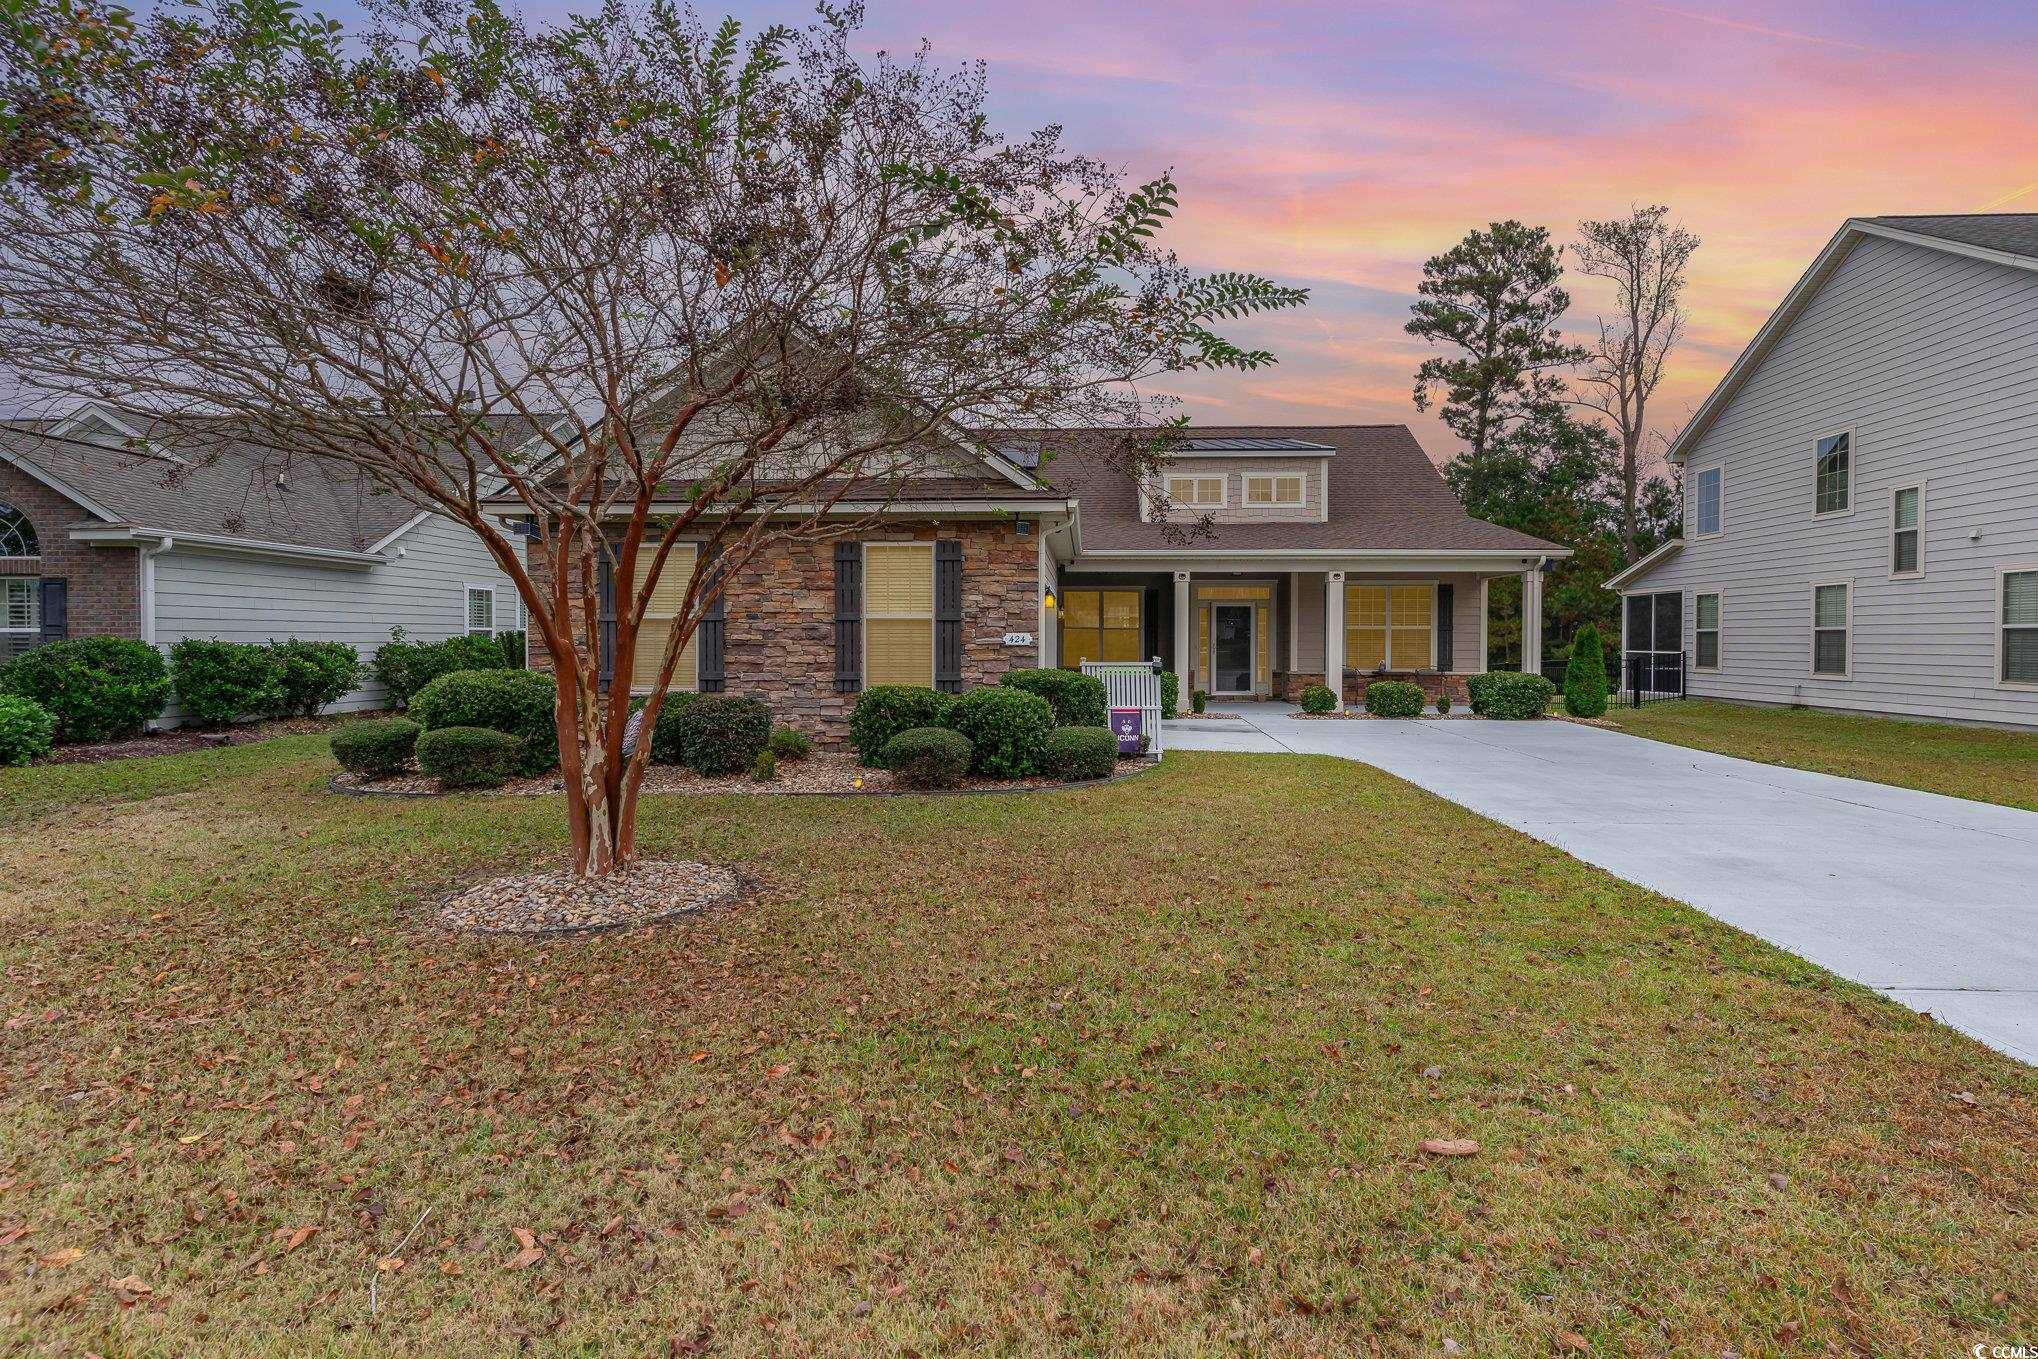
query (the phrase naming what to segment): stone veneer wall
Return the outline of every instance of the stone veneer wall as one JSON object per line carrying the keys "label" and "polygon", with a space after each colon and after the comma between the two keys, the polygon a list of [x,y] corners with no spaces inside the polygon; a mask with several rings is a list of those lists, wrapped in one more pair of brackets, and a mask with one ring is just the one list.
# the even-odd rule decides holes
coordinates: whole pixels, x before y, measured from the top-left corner
{"label": "stone veneer wall", "polygon": [[140,637],[140,577],[138,548],[103,547],[73,542],[67,529],[91,518],[87,511],[11,465],[0,461],[0,502],[10,505],[28,517],[37,535],[41,556],[38,562],[0,562],[0,574],[66,578],[68,634],[71,638],[106,635],[134,638]]}
{"label": "stone veneer wall", "polygon": [[[752,561],[724,590],[726,693],[760,698],[771,706],[775,721],[804,730],[824,748],[839,748],[846,743],[846,719],[856,696],[834,690],[834,542],[796,543]],[[1006,647],[1002,639],[1008,631],[1039,634],[1038,539],[1019,535],[1013,522],[960,521],[952,524],[873,531],[864,536],[870,541],[924,541],[948,537],[963,543],[962,677],[965,689],[998,681],[1009,670],[1038,665],[1038,645]],[[536,644],[529,655],[532,669],[551,670],[550,657]],[[548,573],[532,544],[529,564],[542,589]]]}

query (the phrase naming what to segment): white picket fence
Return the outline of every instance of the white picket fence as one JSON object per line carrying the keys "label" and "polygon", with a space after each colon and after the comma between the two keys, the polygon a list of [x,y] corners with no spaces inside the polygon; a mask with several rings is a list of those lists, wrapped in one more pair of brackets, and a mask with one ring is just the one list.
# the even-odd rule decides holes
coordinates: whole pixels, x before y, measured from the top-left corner
{"label": "white picket fence", "polygon": [[1107,708],[1137,708],[1143,711],[1142,730],[1150,739],[1149,753],[1157,757],[1163,753],[1163,731],[1160,678],[1155,666],[1145,662],[1104,662],[1084,661],[1080,667],[1082,673],[1102,680],[1106,688]]}

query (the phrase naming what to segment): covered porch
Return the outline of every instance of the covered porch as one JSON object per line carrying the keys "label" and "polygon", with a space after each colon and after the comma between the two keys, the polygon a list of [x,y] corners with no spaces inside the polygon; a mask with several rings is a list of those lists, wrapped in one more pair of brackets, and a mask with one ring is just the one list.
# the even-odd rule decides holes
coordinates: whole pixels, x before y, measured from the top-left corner
{"label": "covered porch", "polygon": [[1519,574],[1523,580],[1525,655],[1539,655],[1540,574],[1533,559],[1477,560],[1442,554],[1387,562],[1353,554],[1346,558],[1304,565],[1281,559],[1107,564],[1081,558],[1058,571],[1047,593],[1056,601],[1046,620],[1048,663],[1073,668],[1087,660],[1153,660],[1176,676],[1183,710],[1197,689],[1216,699],[1297,701],[1305,687],[1328,683],[1340,705],[1360,703],[1367,685],[1384,678],[1413,681],[1429,692],[1465,700],[1464,678],[1487,669],[1487,588],[1493,578]]}

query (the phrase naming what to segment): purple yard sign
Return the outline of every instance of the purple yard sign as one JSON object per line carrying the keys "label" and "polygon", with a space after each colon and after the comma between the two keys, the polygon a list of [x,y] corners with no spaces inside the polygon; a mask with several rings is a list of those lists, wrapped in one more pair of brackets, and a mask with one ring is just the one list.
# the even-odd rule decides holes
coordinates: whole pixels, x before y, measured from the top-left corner
{"label": "purple yard sign", "polygon": [[1140,754],[1143,737],[1143,710],[1136,708],[1111,708],[1110,713],[1110,726],[1118,741],[1118,747],[1121,754]]}

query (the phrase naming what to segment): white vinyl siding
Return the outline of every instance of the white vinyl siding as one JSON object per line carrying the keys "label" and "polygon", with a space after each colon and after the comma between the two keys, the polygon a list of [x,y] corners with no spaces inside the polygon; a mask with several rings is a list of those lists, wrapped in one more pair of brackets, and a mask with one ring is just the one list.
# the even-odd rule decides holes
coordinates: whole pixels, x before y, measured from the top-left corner
{"label": "white vinyl siding", "polygon": [[864,686],[886,685],[931,686],[934,680],[934,615],[933,545],[929,543],[891,544],[872,543],[864,545]]}

